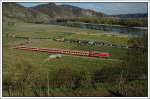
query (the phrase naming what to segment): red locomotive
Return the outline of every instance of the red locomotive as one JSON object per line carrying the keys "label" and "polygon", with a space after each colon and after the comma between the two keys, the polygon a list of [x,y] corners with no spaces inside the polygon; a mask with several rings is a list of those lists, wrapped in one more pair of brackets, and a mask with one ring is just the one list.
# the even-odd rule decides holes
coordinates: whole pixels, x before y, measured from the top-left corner
{"label": "red locomotive", "polygon": [[104,53],[96,52],[90,52],[89,56],[92,57],[105,58],[107,58],[111,56],[111,54],[103,52]]}

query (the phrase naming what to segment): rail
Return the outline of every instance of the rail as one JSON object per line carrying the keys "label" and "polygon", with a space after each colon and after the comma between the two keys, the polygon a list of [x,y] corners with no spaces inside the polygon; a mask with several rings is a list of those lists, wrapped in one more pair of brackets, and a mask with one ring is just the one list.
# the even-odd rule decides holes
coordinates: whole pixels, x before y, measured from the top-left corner
{"label": "rail", "polygon": [[82,56],[93,57],[106,58],[110,57],[110,54],[108,53],[103,53],[92,51],[93,52],[88,51],[84,51],[74,50],[61,50],[63,49],[59,50],[61,49],[56,49],[42,48],[33,47],[19,46],[19,45],[12,48],[16,49],[25,50],[31,51],[42,52],[52,53],[63,54],[71,55]]}

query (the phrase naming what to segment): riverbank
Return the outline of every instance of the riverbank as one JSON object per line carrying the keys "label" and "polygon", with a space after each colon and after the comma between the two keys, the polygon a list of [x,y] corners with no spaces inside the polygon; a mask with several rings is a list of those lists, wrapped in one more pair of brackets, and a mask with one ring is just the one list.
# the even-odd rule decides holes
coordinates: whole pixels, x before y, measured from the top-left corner
{"label": "riverbank", "polygon": [[107,31],[109,33],[114,33],[125,34],[135,36],[140,36],[147,32],[148,32],[148,28],[146,27],[130,27],[118,25],[114,25],[102,24],[95,24],[80,22],[50,22],[50,24],[59,25],[72,27],[76,27],[88,29],[99,30],[103,31]]}

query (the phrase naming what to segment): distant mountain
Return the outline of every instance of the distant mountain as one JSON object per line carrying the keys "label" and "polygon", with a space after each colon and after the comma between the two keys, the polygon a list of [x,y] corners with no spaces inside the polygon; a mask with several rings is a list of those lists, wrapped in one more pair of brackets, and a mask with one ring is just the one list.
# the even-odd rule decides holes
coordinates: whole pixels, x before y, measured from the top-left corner
{"label": "distant mountain", "polygon": [[92,11],[94,10],[84,9],[77,7],[69,5],[57,5],[54,3],[50,3],[46,4],[42,4],[34,7],[29,8],[35,11],[40,11],[38,12],[44,13],[48,15],[50,16],[48,17],[55,18],[63,18],[78,17],[86,17],[84,16],[89,17],[101,17],[105,15],[103,14],[98,12]]}
{"label": "distant mountain", "polygon": [[59,5],[64,8],[74,9],[78,10],[76,9],[81,10],[81,8],[74,6],[70,5],[66,5],[62,4],[64,5]]}
{"label": "distant mountain", "polygon": [[54,3],[42,4],[32,7],[29,8],[21,6],[22,5],[12,2],[4,2],[2,3],[3,13],[2,11],[3,16],[3,20],[6,21],[12,21],[14,20],[19,21],[39,23],[49,23],[50,20],[61,18],[86,18],[98,20],[96,19],[106,20],[104,19],[106,18],[102,19],[102,17],[107,17],[107,18],[112,17],[110,18],[111,20],[116,19],[113,17],[120,18],[147,18],[148,16],[148,14],[147,13],[143,14],[127,14],[115,15],[109,16],[99,12],[97,12],[93,10],[80,8],[75,6],[69,5],[57,5]]}
{"label": "distant mountain", "polygon": [[126,18],[143,18],[148,17],[148,13],[137,13],[135,14],[122,14],[116,15],[112,15],[113,17]]}
{"label": "distant mountain", "polygon": [[31,22],[40,21],[38,20],[43,21],[47,21],[49,17],[49,16],[40,12],[35,11],[31,11],[31,10],[16,3],[7,2],[3,2],[5,3],[2,3],[3,13],[2,11],[3,19],[4,20],[6,21],[11,20],[18,20],[22,21]]}
{"label": "distant mountain", "polygon": [[9,18],[14,19],[16,18],[23,19],[31,16],[27,16],[27,13],[29,13],[27,9],[15,3],[5,3],[5,1],[2,5],[2,8],[3,12],[2,10],[3,19],[7,20],[5,19]]}
{"label": "distant mountain", "polygon": [[104,14],[87,9],[84,9],[77,7],[69,5],[56,5],[55,3],[41,4],[34,7],[29,7],[31,8],[24,7],[19,4],[10,2],[5,2],[2,4],[3,10],[3,20],[18,20],[28,22],[47,22],[52,19],[60,18],[64,18],[79,17],[100,17],[104,16]]}

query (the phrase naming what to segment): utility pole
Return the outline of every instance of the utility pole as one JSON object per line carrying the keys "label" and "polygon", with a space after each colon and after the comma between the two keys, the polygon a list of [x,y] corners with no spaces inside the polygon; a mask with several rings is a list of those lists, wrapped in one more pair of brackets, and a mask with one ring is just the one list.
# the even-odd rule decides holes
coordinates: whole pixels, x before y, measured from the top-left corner
{"label": "utility pole", "polygon": [[47,96],[49,96],[49,73],[47,71]]}

